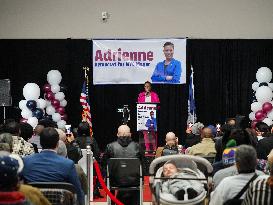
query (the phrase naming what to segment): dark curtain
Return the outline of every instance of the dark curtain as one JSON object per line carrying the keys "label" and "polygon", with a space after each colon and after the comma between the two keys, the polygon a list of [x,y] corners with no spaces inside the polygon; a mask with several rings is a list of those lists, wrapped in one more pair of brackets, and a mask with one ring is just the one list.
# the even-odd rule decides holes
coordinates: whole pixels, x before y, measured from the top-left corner
{"label": "dark curtain", "polygon": [[[195,94],[198,120],[206,124],[211,124],[224,121],[226,117],[232,117],[239,113],[245,115],[249,114],[252,94],[251,85],[255,80],[255,74],[258,68],[262,66],[273,68],[273,40],[207,40],[189,39],[187,45],[187,83],[190,75],[190,66],[193,65],[194,73]],[[17,103],[23,99],[23,86],[29,82],[37,83],[41,88],[46,82],[46,75],[49,70],[58,69],[62,74],[62,83],[68,88],[65,93],[68,104],[65,110],[69,117],[68,121],[73,127],[77,126],[81,119],[81,106],[79,102],[79,98],[84,77],[82,67],[87,66],[92,67],[92,42],[88,40],[80,40],[68,39],[64,40],[0,40],[0,79],[10,78],[11,82],[11,89],[14,106],[6,108],[6,118],[20,119],[20,110]],[[124,104],[129,105],[131,112],[131,119],[129,123],[136,141],[138,137],[136,130],[136,102],[138,93],[143,90],[143,85],[92,85],[92,69],[89,74],[90,80],[90,100],[94,135],[103,150],[106,144],[116,139],[117,128],[121,122],[121,114],[117,112],[117,108],[121,108]],[[163,145],[166,132],[173,131],[178,135],[181,141],[184,140],[187,116],[188,84],[183,85],[154,85],[152,89],[158,93],[161,101],[159,115],[159,129],[158,134],[159,144]],[[1,106],[0,119],[3,122],[3,110]]]}
{"label": "dark curtain", "polygon": [[188,43],[191,63],[194,69],[194,74],[195,94],[198,120],[206,124],[216,122],[224,122],[226,118],[233,117],[237,114],[246,115],[247,117],[250,112],[250,106],[253,94],[251,86],[254,81],[256,81],[256,73],[259,68],[264,66],[273,69],[273,60],[272,56],[273,52],[273,40],[189,40]]}

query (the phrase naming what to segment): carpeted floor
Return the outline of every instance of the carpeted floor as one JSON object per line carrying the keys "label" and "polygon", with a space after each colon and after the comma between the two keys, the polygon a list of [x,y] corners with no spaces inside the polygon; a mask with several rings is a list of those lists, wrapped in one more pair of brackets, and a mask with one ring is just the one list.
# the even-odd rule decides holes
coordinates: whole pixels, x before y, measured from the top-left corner
{"label": "carpeted floor", "polygon": [[[150,177],[146,176],[144,178],[143,194],[144,203],[145,202],[151,202],[152,200],[152,196],[149,185],[149,178]],[[100,190],[100,192],[103,197],[104,198],[96,198],[95,197],[94,202],[106,202],[106,195],[104,191],[105,190]]]}

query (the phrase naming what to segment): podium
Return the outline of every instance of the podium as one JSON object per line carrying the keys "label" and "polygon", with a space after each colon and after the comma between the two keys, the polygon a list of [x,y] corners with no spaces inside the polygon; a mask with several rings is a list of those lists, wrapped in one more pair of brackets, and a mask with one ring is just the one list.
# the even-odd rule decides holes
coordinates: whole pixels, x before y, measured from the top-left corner
{"label": "podium", "polygon": [[137,103],[137,130],[139,133],[139,143],[141,147],[145,150],[145,153],[152,154],[154,154],[157,148],[157,132],[158,128],[157,124],[158,104],[160,103]]}

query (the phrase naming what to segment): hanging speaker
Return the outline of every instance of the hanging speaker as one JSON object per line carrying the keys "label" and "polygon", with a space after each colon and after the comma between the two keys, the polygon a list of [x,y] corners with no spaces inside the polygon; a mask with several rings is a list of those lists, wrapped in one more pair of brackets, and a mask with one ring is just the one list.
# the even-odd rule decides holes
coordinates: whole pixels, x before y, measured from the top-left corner
{"label": "hanging speaker", "polygon": [[10,89],[10,79],[4,79],[0,80],[0,106],[10,106],[12,105],[12,101]]}

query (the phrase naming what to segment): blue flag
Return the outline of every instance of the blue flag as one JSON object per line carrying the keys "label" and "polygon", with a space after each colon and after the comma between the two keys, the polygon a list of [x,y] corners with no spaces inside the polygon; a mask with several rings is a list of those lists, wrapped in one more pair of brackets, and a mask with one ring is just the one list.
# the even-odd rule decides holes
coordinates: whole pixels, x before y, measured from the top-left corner
{"label": "blue flag", "polygon": [[193,123],[193,124],[195,123],[197,119],[196,114],[196,110],[194,94],[194,90],[193,75],[194,71],[193,73],[193,68],[191,65],[191,73],[189,85],[189,89],[188,106],[188,118],[187,123],[190,124],[188,123]]}

